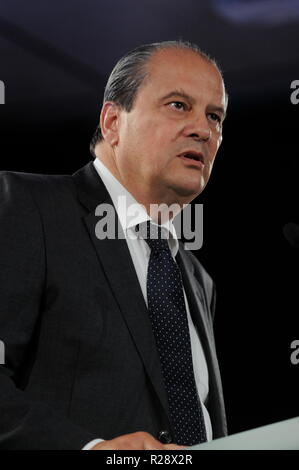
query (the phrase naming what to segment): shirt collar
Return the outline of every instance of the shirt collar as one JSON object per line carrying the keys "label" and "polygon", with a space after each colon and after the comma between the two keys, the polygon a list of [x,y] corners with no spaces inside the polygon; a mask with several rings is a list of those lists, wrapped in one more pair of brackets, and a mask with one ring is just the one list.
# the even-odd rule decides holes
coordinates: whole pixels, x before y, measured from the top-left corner
{"label": "shirt collar", "polygon": [[[125,234],[130,230],[130,231],[134,230],[135,226],[151,219],[142,204],[139,204],[133,196],[119,181],[110,171],[99,158],[95,158],[94,162],[94,167],[101,178],[109,193],[119,218],[120,223]],[[170,220],[160,225],[169,233],[169,245],[173,256],[175,257],[179,248],[179,244],[175,228],[171,220]]]}

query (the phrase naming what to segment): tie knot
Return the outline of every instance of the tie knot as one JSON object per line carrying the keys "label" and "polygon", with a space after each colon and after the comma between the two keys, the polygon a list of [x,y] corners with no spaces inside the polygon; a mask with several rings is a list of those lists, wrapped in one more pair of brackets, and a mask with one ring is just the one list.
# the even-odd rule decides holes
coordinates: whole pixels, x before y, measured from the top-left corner
{"label": "tie knot", "polygon": [[159,225],[154,224],[149,221],[136,225],[136,231],[138,231],[140,236],[146,241],[150,248],[152,252],[158,253],[164,250],[169,250],[167,239],[167,235],[166,230]]}

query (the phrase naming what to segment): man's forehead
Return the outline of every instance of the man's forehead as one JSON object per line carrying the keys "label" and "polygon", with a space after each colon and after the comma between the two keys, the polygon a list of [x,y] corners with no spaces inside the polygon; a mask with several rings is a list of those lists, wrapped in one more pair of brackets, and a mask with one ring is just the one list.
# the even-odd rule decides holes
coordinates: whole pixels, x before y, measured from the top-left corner
{"label": "man's forehead", "polygon": [[151,75],[158,74],[163,71],[164,73],[167,71],[171,73],[179,72],[184,69],[196,69],[208,72],[212,75],[216,73],[220,75],[217,69],[213,64],[196,52],[189,49],[173,48],[166,48],[155,52],[149,60],[147,66],[148,71]]}
{"label": "man's forehead", "polygon": [[203,80],[210,85],[210,89],[218,95],[220,100],[224,94],[224,84],[220,73],[214,64],[202,57],[197,53],[191,50],[175,49],[165,49],[155,53],[148,62],[147,70],[148,74],[145,85],[159,86],[159,91],[161,95],[166,92],[175,89],[182,88],[190,94],[195,93],[201,89]]}

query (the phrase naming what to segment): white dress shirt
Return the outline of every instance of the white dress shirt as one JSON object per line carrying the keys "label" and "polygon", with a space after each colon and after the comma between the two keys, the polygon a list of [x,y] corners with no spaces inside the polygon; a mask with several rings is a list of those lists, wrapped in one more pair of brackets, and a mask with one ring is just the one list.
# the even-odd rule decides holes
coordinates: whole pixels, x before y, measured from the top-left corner
{"label": "white dress shirt", "polygon": [[[135,226],[150,219],[144,207],[138,203],[135,199],[98,158],[95,158],[94,165],[106,188],[109,193],[117,212],[120,223],[126,238],[127,243],[136,272],[144,299],[147,306],[147,293],[146,284],[147,272],[150,255],[150,248],[144,239],[136,235]],[[209,414],[205,406],[209,390],[209,381],[207,365],[200,339],[191,318],[190,312],[186,295],[184,289],[184,296],[187,314],[191,342],[192,358],[196,384],[203,411],[208,441],[212,440],[212,429]],[[162,224],[162,230],[167,230],[169,233],[167,237],[171,252],[174,260],[179,248],[179,244],[174,226],[170,220]],[[88,450],[102,439],[97,439],[87,444],[83,450]],[[129,215],[126,208],[134,204],[134,212]],[[121,204],[119,197],[121,196]]]}

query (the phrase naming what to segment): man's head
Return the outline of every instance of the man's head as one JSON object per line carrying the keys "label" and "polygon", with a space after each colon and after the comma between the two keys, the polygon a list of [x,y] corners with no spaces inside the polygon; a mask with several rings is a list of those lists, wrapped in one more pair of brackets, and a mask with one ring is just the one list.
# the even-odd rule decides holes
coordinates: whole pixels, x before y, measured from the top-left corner
{"label": "man's head", "polygon": [[221,73],[215,63],[196,46],[183,42],[167,42],[142,46],[136,49],[120,60],[111,74],[106,87],[100,121],[101,133],[94,136],[92,146],[99,157],[119,180],[135,197],[141,203],[188,203],[202,191],[208,181],[216,153],[222,140],[222,125],[226,108],[226,96]]}

